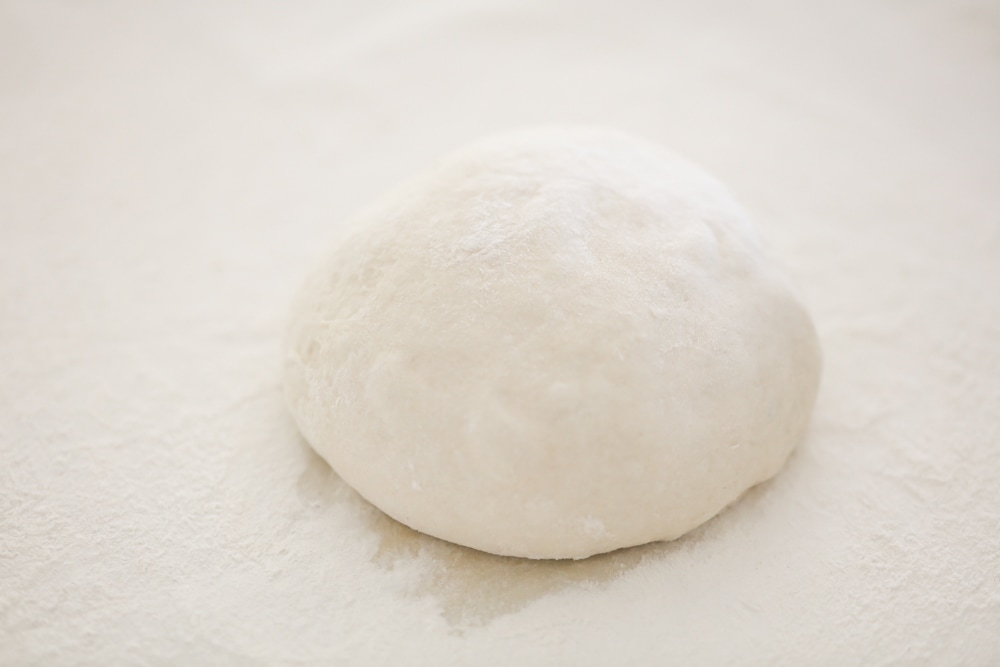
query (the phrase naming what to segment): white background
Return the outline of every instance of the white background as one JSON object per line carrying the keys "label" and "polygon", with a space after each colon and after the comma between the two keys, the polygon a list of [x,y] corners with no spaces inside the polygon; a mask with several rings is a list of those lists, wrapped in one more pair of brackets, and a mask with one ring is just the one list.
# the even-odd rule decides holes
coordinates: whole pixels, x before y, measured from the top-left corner
{"label": "white background", "polygon": [[[0,3],[0,664],[425,665],[693,665],[996,664],[1000,657],[1000,48],[1000,8],[988,0],[929,1],[493,2],[23,2]],[[355,496],[299,439],[280,397],[280,335],[291,296],[338,224],[385,189],[459,145],[494,130],[556,121],[615,125],[667,145],[704,165],[732,188],[786,264],[822,335],[826,371],[811,430],[783,473],[684,539],[573,563],[537,563],[492,557],[422,537],[386,519]]]}

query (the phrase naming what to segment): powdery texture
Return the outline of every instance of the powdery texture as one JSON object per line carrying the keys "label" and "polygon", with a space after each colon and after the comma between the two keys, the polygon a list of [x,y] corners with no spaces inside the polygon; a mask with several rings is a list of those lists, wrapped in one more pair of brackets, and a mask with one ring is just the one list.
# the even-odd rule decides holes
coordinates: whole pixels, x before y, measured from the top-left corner
{"label": "powdery texture", "polygon": [[[3,2],[0,8],[0,665],[494,665],[873,665],[994,665],[1000,652],[1000,313],[995,286],[1000,284],[1000,79],[994,2],[878,3],[867,0],[566,3],[475,0],[424,3],[226,2],[197,3]],[[332,226],[441,154],[503,128],[552,122],[614,125],[678,150],[720,177],[752,214],[813,314],[823,349],[823,379],[809,431],[780,474],[683,538],[579,561],[551,562],[493,557],[413,533],[361,502],[301,440],[281,398],[280,337],[303,270],[319,260]]]}
{"label": "powdery texture", "polygon": [[382,200],[323,261],[297,300],[287,342],[286,387],[290,408],[306,438],[350,485],[390,516],[432,535],[493,553],[534,558],[577,558],[681,535],[710,518],[751,486],[773,476],[800,440],[817,392],[819,351],[812,324],[759,244],[748,220],[719,183],[691,165],[625,133],[595,128],[544,128],[509,133],[476,143]]}

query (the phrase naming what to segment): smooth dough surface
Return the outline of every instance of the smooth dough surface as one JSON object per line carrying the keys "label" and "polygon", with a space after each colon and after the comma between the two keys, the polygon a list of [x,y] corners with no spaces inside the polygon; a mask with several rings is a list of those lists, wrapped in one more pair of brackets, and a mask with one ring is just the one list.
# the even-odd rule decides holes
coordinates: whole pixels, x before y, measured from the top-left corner
{"label": "smooth dough surface", "polygon": [[286,392],[292,413],[307,440],[353,488],[389,515],[422,532],[488,552],[534,558],[577,558],[652,541],[676,538],[710,518],[752,486],[776,474],[805,430],[818,386],[821,358],[812,322],[763,248],[746,216],[718,182],[694,166],[642,140],[618,131],[587,127],[530,129],[488,138],[449,157],[359,216],[310,278],[295,304],[286,342]]}

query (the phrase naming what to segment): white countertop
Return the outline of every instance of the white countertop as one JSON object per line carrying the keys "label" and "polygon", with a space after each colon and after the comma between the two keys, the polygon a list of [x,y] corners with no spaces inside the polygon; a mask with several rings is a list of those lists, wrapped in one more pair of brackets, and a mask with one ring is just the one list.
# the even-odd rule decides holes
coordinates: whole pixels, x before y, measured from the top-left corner
{"label": "white countertop", "polygon": [[[477,0],[423,3],[270,2],[150,3],[0,2],[0,665],[210,664],[215,665],[691,665],[998,664],[1000,646],[1000,7],[988,0],[945,2],[542,2]],[[534,562],[497,558],[423,537],[386,519],[348,490],[299,438],[281,400],[279,341],[290,298],[339,223],[391,185],[468,140],[505,128],[554,121],[615,125],[660,142],[701,163],[733,189],[787,265],[821,332],[826,370],[810,434],[783,473],[686,538],[576,562]]]}

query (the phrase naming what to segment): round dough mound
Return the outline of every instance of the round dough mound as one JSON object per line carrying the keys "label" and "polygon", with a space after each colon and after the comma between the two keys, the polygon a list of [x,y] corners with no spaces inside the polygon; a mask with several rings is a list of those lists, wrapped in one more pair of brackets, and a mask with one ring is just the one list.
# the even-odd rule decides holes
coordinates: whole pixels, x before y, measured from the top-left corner
{"label": "round dough mound", "polygon": [[425,533],[491,553],[537,558],[574,558],[678,536],[706,521],[752,486],[776,474],[805,429],[818,387],[821,356],[812,323],[763,249],[748,219],[719,183],[695,167],[625,133],[595,128],[544,128],[496,136],[460,151],[363,214],[308,281],[294,308],[286,345],[286,390],[291,410],[306,439],[355,490],[389,515]]}

